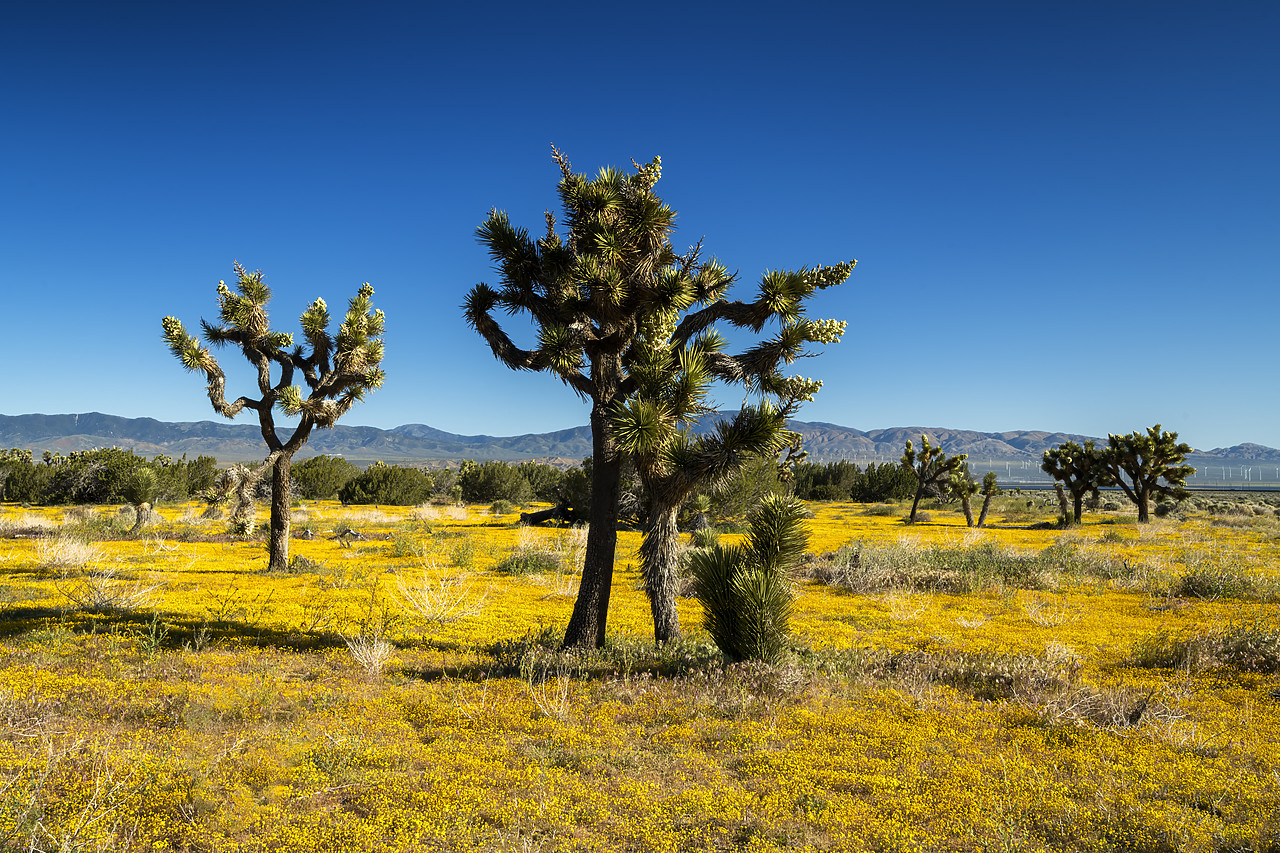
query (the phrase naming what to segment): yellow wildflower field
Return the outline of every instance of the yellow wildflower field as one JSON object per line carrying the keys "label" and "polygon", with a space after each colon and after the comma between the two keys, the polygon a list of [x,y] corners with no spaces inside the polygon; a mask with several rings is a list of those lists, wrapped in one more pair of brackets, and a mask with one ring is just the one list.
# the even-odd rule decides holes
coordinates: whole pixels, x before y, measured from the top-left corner
{"label": "yellow wildflower field", "polygon": [[0,508],[0,849],[164,851],[692,851],[713,850],[918,851],[1280,851],[1280,613],[1280,521],[1272,512],[1243,519],[1190,515],[1136,526],[1131,515],[1089,515],[1084,525],[1060,531],[1039,507],[1017,507],[977,531],[944,506],[925,523],[904,525],[899,507],[814,504],[807,564],[796,578],[793,656],[783,665],[725,664],[702,631],[697,601],[680,599],[685,640],[655,650],[648,603],[638,581],[638,533],[620,532],[606,650],[562,653],[555,646],[571,613],[584,541],[580,531],[527,527],[483,507],[360,508],[319,501],[295,509],[292,572],[267,575],[264,541],[236,539],[192,506],[161,507],[162,521],[130,539],[112,509]]}

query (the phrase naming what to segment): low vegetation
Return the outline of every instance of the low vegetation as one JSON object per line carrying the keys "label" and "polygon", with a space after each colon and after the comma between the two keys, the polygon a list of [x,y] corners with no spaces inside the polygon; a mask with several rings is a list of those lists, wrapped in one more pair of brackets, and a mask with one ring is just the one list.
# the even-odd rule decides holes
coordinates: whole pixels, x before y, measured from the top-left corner
{"label": "low vegetation", "polygon": [[[993,498],[986,528],[969,528],[955,503],[923,501],[932,520],[903,524],[909,505],[811,504],[804,559],[792,568],[789,627],[768,662],[727,658],[700,626],[703,612],[688,583],[677,602],[687,634],[657,647],[639,571],[639,534],[621,531],[608,639],[600,650],[560,650],[587,539],[581,528],[522,528],[514,511],[494,515],[489,506],[347,507],[321,501],[294,508],[291,569],[269,572],[265,535],[233,537],[197,505],[164,505],[146,535],[128,535],[129,520],[113,509],[0,507],[0,849],[48,851],[619,850],[1259,851],[1280,849],[1280,630],[1276,612],[1280,522],[1266,498],[1196,495],[1165,516],[1137,525],[1134,507],[1094,511],[1066,531],[1056,526],[1057,501],[1010,494]],[[748,536],[702,530],[686,545],[745,549]]]}

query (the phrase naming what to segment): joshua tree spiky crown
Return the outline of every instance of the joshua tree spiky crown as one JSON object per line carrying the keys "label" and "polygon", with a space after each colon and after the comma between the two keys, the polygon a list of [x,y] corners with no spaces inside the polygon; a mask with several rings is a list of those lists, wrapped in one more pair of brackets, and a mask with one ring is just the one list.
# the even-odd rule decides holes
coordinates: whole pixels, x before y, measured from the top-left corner
{"label": "joshua tree spiky crown", "polygon": [[[299,319],[310,352],[294,342],[293,334],[271,330],[266,308],[272,294],[259,271],[249,272],[236,261],[234,268],[237,278],[234,291],[220,280],[217,289],[220,323],[201,321],[202,335],[211,346],[235,345],[256,370],[259,398],[241,396],[229,402],[226,398],[226,376],[214,355],[172,315],[162,319],[164,341],[187,370],[203,372],[208,380],[207,392],[214,410],[230,420],[246,408],[256,412],[269,453],[261,466],[246,481],[259,479],[274,471],[276,492],[288,490],[288,467],[293,454],[305,443],[314,427],[330,427],[369,391],[380,387],[386,377],[382,369],[384,314],[372,307],[373,288],[366,282],[349,302],[347,313],[335,337],[329,333],[330,315],[324,299],[315,299]],[[288,495],[272,495],[271,565],[273,569],[288,558]],[[274,417],[276,407],[290,417],[300,417],[298,425],[286,439],[277,434]],[[301,375],[307,390],[294,383],[296,375]],[[273,381],[273,370],[278,371],[279,379]]]}
{"label": "joshua tree spiky crown", "polygon": [[1138,431],[1125,435],[1109,434],[1108,445],[1103,451],[1103,462],[1112,479],[1138,507],[1138,522],[1149,522],[1149,501],[1151,496],[1167,496],[1179,500],[1186,496],[1185,484],[1187,478],[1195,473],[1196,469],[1186,463],[1186,456],[1194,451],[1189,444],[1178,442],[1178,432],[1165,432],[1160,424],[1147,428],[1145,434]]}
{"label": "joshua tree spiky crown", "polygon": [[[308,432],[311,426],[330,427],[369,391],[380,387],[386,375],[382,372],[384,313],[372,308],[373,288],[366,282],[351,301],[335,339],[328,331],[330,317],[325,300],[317,298],[300,317],[300,324],[312,352],[305,356],[303,345],[294,345],[293,334],[271,331],[266,308],[271,295],[260,271],[249,273],[238,262],[233,265],[238,279],[235,293],[221,280],[217,286],[221,324],[200,323],[205,340],[213,346],[237,345],[257,371],[260,399],[242,396],[229,403],[225,397],[225,374],[210,350],[185,330],[182,322],[171,316],[162,319],[165,343],[188,370],[206,373],[208,394],[214,410],[230,419],[249,407],[265,418],[276,405],[289,416],[301,415]],[[294,372],[301,374],[310,392],[294,384]],[[274,453],[284,445],[263,434]],[[272,367],[280,370],[280,380],[272,385]]]}

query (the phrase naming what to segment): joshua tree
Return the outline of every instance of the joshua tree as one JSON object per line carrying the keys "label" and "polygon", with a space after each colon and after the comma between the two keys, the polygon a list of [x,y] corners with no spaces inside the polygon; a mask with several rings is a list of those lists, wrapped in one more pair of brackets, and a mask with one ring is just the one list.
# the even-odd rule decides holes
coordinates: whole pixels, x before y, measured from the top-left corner
{"label": "joshua tree", "polygon": [[[611,421],[619,404],[638,389],[629,371],[634,345],[653,323],[675,323],[671,341],[679,349],[720,320],[758,332],[772,319],[792,320],[799,303],[815,290],[843,282],[853,264],[766,276],[760,301],[745,304],[722,299],[733,278],[720,264],[699,262],[697,248],[680,257],[669,244],[675,214],[653,191],[661,172],[659,157],[629,174],[608,167],[593,178],[574,173],[567,158],[553,147],[553,157],[562,171],[558,187],[567,233],[558,235],[554,216],[548,211],[544,236],[534,241],[524,229],[513,226],[506,214],[494,209],[476,234],[495,262],[503,283],[499,290],[480,283],[469,294],[463,309],[468,323],[484,338],[497,358],[511,369],[550,372],[591,404],[592,462],[590,525],[579,592],[565,638],[566,645],[596,647],[604,643],[616,540],[621,460]],[[494,318],[497,311],[528,314],[537,328],[537,342],[530,350],[518,347]],[[694,313],[684,313],[697,304],[706,306]]]}
{"label": "joshua tree", "polygon": [[971,498],[979,489],[978,483],[972,479],[967,462],[952,470],[948,482],[948,489],[950,496],[960,499],[967,527],[975,527]]}
{"label": "joshua tree", "polygon": [[991,503],[993,497],[999,494],[1002,490],[998,487],[996,474],[989,471],[984,477],[981,486],[980,492],[983,496],[983,501],[976,527],[981,528],[985,526],[986,521]]}
{"label": "joshua tree", "polygon": [[1097,495],[1099,489],[1114,484],[1114,478],[1104,462],[1105,451],[1095,447],[1094,441],[1086,441],[1083,447],[1071,440],[1044,452],[1041,468],[1055,479],[1056,486],[1059,482],[1072,497],[1072,515],[1068,516],[1064,508],[1063,523],[1080,523],[1086,494]]}
{"label": "joshua tree", "polygon": [[1149,522],[1149,500],[1152,495],[1169,496],[1179,500],[1186,496],[1185,485],[1186,478],[1195,473],[1195,468],[1185,464],[1185,456],[1193,451],[1189,444],[1177,442],[1177,432],[1163,432],[1161,424],[1146,429],[1145,435],[1137,431],[1127,435],[1109,435],[1108,447],[1102,451],[1105,468],[1112,479],[1138,507],[1138,523]]}
{"label": "joshua tree", "polygon": [[927,490],[944,491],[954,473],[966,464],[967,454],[948,456],[938,447],[932,446],[926,435],[921,434],[921,449],[917,451],[910,440],[906,441],[905,451],[900,461],[901,466],[912,471],[917,475],[917,486],[909,518],[910,522],[915,522],[919,503]]}
{"label": "joshua tree", "polygon": [[131,470],[122,485],[122,496],[133,506],[135,513],[135,521],[129,532],[130,536],[137,533],[151,520],[152,514],[151,506],[155,499],[158,488],[156,473],[150,468],[140,465]]}
{"label": "joshua tree", "polygon": [[[271,518],[269,570],[285,570],[288,564],[291,460],[316,427],[329,428],[370,390],[378,388],[385,378],[382,370],[384,313],[372,307],[373,290],[367,282],[350,301],[347,313],[334,338],[328,331],[330,316],[324,299],[316,299],[301,316],[300,324],[311,352],[304,354],[304,346],[294,346],[293,335],[270,330],[266,308],[271,295],[260,271],[249,273],[236,262],[237,293],[220,281],[217,289],[221,323],[214,325],[202,320],[203,337],[211,346],[236,345],[257,372],[259,398],[241,397],[229,402],[225,398],[225,375],[214,356],[172,316],[161,321],[167,346],[189,371],[202,371],[208,379],[207,392],[214,410],[230,420],[246,408],[256,412],[269,453],[260,467],[242,480],[255,481],[272,474]],[[289,437],[280,437],[273,415],[277,407],[288,416],[301,418]],[[293,384],[295,373],[301,374],[309,391]],[[272,370],[279,370],[279,379],[273,382]]]}
{"label": "joshua tree", "polygon": [[696,595],[704,610],[704,625],[720,650],[733,661],[753,659],[775,662],[785,653],[793,600],[791,572],[802,556],[807,545],[807,535],[803,527],[804,507],[799,501],[775,495],[766,497],[750,517],[750,530],[743,545],[727,546],[719,545],[693,552],[691,563]]}
{"label": "joshua tree", "polygon": [[[697,490],[715,487],[737,472],[749,459],[775,456],[799,437],[786,429],[786,420],[804,400],[811,399],[821,382],[780,376],[777,361],[787,363],[801,356],[804,343],[837,341],[845,324],[798,318],[782,330],[790,343],[772,349],[778,361],[745,354],[734,358],[720,353],[724,342],[712,332],[704,332],[689,346],[673,350],[667,337],[641,342],[629,371],[639,387],[612,421],[620,449],[632,459],[649,498],[640,552],[642,572],[654,619],[655,641],[663,643],[681,636],[676,602],[679,560],[678,513],[683,503]],[[719,421],[713,431],[696,436],[691,429],[697,416],[711,414],[704,402],[715,376],[739,378],[782,399],[778,408],[763,400],[759,405],[744,405],[732,421]],[[769,372],[759,377],[750,371],[763,369]]]}

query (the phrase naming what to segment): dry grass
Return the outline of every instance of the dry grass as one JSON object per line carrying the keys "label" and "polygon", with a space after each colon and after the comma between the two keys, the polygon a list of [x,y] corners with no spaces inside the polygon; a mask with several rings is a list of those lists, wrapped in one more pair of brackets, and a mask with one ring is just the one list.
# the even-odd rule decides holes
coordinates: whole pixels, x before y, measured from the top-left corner
{"label": "dry grass", "polygon": [[441,577],[437,568],[431,560],[426,560],[416,577],[407,578],[401,573],[396,573],[397,600],[401,607],[423,622],[439,624],[448,624],[482,613],[488,597],[488,590],[478,594],[474,592],[475,582],[472,576]]}
{"label": "dry grass", "polygon": [[104,556],[103,548],[79,536],[71,535],[61,535],[42,539],[36,545],[36,558],[40,567],[47,570],[64,570],[81,568],[98,563]]}
{"label": "dry grass", "polygon": [[76,608],[93,613],[104,613],[118,611],[132,611],[150,608],[154,602],[158,590],[163,586],[163,582],[148,582],[138,579],[129,580],[118,577],[118,568],[108,565],[89,572],[77,574],[66,573],[56,584],[58,592]]}
{"label": "dry grass", "polygon": [[44,516],[31,513],[25,513],[15,516],[8,516],[0,517],[0,538],[41,536],[51,532],[59,526],[52,520]]}
{"label": "dry grass", "polygon": [[386,665],[396,652],[396,647],[377,632],[371,631],[363,631],[343,638],[351,656],[371,679],[381,675]]}

